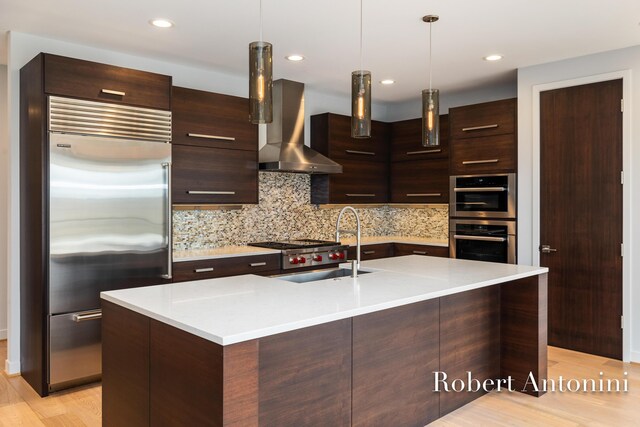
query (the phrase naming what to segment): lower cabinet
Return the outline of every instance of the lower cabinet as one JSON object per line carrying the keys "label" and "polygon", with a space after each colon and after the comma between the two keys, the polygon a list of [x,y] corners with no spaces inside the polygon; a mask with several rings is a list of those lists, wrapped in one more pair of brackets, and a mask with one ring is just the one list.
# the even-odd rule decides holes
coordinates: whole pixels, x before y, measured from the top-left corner
{"label": "lower cabinet", "polygon": [[177,282],[206,279],[247,274],[270,275],[278,274],[280,270],[280,260],[281,258],[279,254],[269,254],[265,255],[258,255],[218,258],[194,261],[173,262],[173,281]]}
{"label": "lower cabinet", "polygon": [[395,243],[394,246],[394,256],[417,255],[429,256],[444,257],[449,257],[449,247],[432,246],[424,245],[409,244]]}
{"label": "lower cabinet", "polygon": [[[384,258],[388,258],[394,256],[393,249],[393,243],[384,243],[382,244],[370,244],[361,246],[361,260],[363,261]],[[350,246],[348,250],[348,259],[356,259],[356,246]]]}

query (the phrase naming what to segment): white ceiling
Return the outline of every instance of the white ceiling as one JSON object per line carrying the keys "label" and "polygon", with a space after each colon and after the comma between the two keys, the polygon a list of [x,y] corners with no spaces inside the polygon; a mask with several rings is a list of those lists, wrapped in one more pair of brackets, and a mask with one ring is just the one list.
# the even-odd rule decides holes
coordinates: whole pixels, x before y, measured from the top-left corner
{"label": "white ceiling", "polygon": [[[375,85],[373,95],[375,101],[392,102],[416,98],[427,83],[428,26],[420,18],[427,14],[439,14],[441,20],[433,25],[433,86],[444,92],[456,92],[487,85],[515,82],[515,68],[640,44],[640,0],[437,0],[364,0],[364,68],[372,71]],[[258,38],[258,0],[100,0],[0,0],[0,28],[33,34],[171,61],[208,67],[243,75],[247,74],[248,44]],[[274,44],[274,77],[296,80],[330,92],[349,93],[350,72],[359,68],[358,51],[359,0],[263,0],[264,18],[264,39]],[[176,27],[166,30],[150,27],[148,19],[162,17],[174,20]],[[484,55],[500,52],[506,58],[492,64],[481,59]],[[287,62],[284,55],[301,52],[307,59],[300,63]],[[383,78],[394,78],[398,83],[387,88],[376,83]]]}

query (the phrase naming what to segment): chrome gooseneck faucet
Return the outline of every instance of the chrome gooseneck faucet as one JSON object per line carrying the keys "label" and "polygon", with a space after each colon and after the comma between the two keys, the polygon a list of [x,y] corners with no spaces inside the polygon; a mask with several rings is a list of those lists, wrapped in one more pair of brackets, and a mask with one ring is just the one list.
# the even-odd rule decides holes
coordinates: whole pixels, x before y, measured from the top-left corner
{"label": "chrome gooseneck faucet", "polygon": [[[336,228],[335,241],[340,242],[340,233],[347,233],[352,234],[356,236],[356,248],[357,256],[356,269],[354,270],[354,274],[360,266],[361,254],[361,227],[360,220],[359,216],[357,212],[352,206],[346,206],[340,210],[336,224]],[[356,230],[350,230],[340,229],[340,225],[343,214],[348,211],[353,213],[356,219],[356,223],[357,227]]]}

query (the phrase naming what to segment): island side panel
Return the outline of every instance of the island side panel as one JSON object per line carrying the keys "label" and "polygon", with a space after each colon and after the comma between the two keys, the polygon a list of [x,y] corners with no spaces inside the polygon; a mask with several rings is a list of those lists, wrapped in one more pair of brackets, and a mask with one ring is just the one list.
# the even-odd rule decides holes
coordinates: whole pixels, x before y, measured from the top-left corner
{"label": "island side panel", "polygon": [[223,347],[224,358],[223,379],[223,426],[228,427],[234,426],[241,427],[258,427],[258,370],[259,340],[252,340]]}
{"label": "island side panel", "polygon": [[506,283],[501,286],[501,377],[506,378],[510,375],[513,379],[514,389],[521,391],[526,387],[526,393],[536,396],[544,394],[543,390],[536,391],[532,385],[526,382],[531,371],[540,386],[542,380],[547,380],[547,273]]}
{"label": "island side panel", "polygon": [[[500,375],[500,289],[498,285],[451,295],[440,298],[440,371],[446,373],[449,386],[454,379],[463,379],[467,383],[467,371],[471,372],[472,377],[482,382],[486,379],[498,379]],[[478,392],[461,391],[457,392],[451,391],[440,391],[440,417],[472,401],[485,393],[481,388]]]}
{"label": "island side panel", "polygon": [[110,427],[130,426],[135,427],[150,425],[149,414],[149,318],[117,305],[103,300],[102,305],[102,368],[103,372],[102,391],[102,404],[103,426]]}
{"label": "island side panel", "polygon": [[360,316],[353,317],[353,345],[352,426],[424,426],[439,417],[439,395],[433,392],[433,372],[439,370],[439,300],[435,299]]}
{"label": "island side panel", "polygon": [[351,318],[262,338],[259,341],[259,425],[264,426],[351,426]]}
{"label": "island side panel", "polygon": [[150,319],[150,425],[155,427],[183,425],[188,426],[223,426],[223,347],[219,345],[155,320]]}

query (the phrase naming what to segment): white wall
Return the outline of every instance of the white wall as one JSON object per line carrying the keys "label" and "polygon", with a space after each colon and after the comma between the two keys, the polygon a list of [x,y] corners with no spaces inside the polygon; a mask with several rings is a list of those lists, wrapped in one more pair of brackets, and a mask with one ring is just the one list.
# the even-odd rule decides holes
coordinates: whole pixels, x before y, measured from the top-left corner
{"label": "white wall", "polygon": [[8,189],[7,186],[7,175],[4,171],[8,170],[8,151],[7,106],[7,69],[6,65],[0,65],[0,172],[0,204],[0,340],[7,339],[7,278],[5,273],[7,269],[7,212],[6,207],[8,203],[7,198]]}
{"label": "white wall", "polygon": [[624,152],[625,168],[625,208],[627,208],[630,240],[625,241],[625,265],[629,266],[627,273],[631,289],[627,303],[630,313],[625,320],[625,328],[630,329],[631,360],[640,362],[640,226],[637,221],[640,215],[640,148],[640,46],[633,47],[524,68],[518,71],[518,214],[518,255],[520,263],[529,264],[535,261],[533,244],[539,239],[534,233],[533,201],[535,184],[533,180],[534,163],[533,140],[533,86],[626,70],[630,70],[632,77],[630,84],[630,99],[625,99],[625,112],[630,114],[630,148]]}

